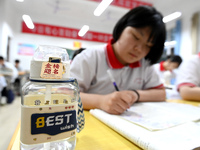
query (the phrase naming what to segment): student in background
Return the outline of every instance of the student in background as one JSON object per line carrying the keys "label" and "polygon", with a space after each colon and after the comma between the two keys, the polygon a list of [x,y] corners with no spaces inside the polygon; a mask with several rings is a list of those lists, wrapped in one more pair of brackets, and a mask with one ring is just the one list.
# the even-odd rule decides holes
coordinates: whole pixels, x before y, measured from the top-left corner
{"label": "student in background", "polygon": [[18,71],[18,76],[22,76],[26,74],[27,72],[28,71],[24,71],[21,67],[20,65],[20,61],[21,60],[17,59],[15,61],[15,67]]}
{"label": "student in background", "polygon": [[17,72],[22,71],[21,67],[20,66],[20,61],[21,60],[17,59],[15,61],[15,68],[19,71]]}
{"label": "student in background", "polygon": [[[121,114],[133,104],[137,102],[158,101],[165,101],[165,91],[162,83],[159,77],[151,65],[156,63],[160,58],[163,52],[166,33],[165,25],[162,20],[162,16],[155,8],[148,6],[140,6],[131,10],[120,19],[115,26],[113,32],[113,38],[108,44],[90,48],[88,48],[75,57],[71,64],[71,76],[76,78],[79,84],[81,99],[82,100],[84,109],[91,109],[98,108],[112,114]],[[106,71],[110,70],[120,91],[116,91]]]}
{"label": "student in background", "polygon": [[[6,79],[3,74],[4,73],[2,69],[0,69],[0,100],[1,98],[2,93],[1,95],[1,93],[3,90],[7,85]],[[1,65],[3,57],[1,55],[0,58],[0,65]]]}
{"label": "student in background", "polygon": [[176,78],[176,74],[174,70],[178,68],[182,62],[182,58],[181,57],[177,55],[174,55],[170,57],[166,60],[156,64],[154,64],[154,67],[156,71],[165,84],[171,84],[171,80]]}
{"label": "student in background", "polygon": [[13,64],[6,61],[4,59],[1,55],[0,58],[0,74],[3,75],[3,76],[6,80],[6,88],[5,86],[1,92],[1,95],[6,97],[7,101],[7,103],[12,103],[12,100],[13,102],[15,96],[13,90],[13,84],[18,75],[18,71],[17,70]]}
{"label": "student in background", "polygon": [[186,60],[185,59],[179,68],[179,70],[177,76],[177,81],[176,83],[178,92],[179,92],[181,97],[186,100],[191,100],[200,101],[200,52],[198,55],[194,55],[190,58]]}
{"label": "student in background", "polygon": [[[13,84],[18,75],[18,72],[14,65],[12,63],[5,61],[3,57],[1,55],[0,58],[0,70],[4,73],[6,73],[3,75],[8,76],[12,77],[10,79],[11,84],[12,82]],[[5,74],[7,73],[10,72],[10,74],[9,75]]]}
{"label": "student in background", "polygon": [[26,73],[26,72],[22,70],[22,68],[20,66],[20,61],[21,60],[17,59],[15,61],[15,67],[18,71],[18,76],[15,80],[14,85],[14,87],[16,95],[20,96],[21,94],[21,88],[22,84],[21,86],[21,81],[23,77]]}

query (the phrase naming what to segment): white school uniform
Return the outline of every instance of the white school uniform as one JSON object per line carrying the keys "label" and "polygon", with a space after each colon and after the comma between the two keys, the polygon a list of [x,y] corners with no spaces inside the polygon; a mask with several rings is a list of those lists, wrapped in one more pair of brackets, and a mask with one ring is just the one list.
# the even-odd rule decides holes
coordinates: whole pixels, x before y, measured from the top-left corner
{"label": "white school uniform", "polygon": [[181,86],[185,86],[196,87],[196,86],[200,87],[200,53],[197,55],[195,55],[190,58],[186,60],[184,60],[184,62],[180,65],[177,77],[177,83],[176,81],[177,90],[179,90]]}
{"label": "white school uniform", "polygon": [[157,73],[163,82],[164,82],[164,72],[165,70],[163,65],[164,61],[153,65],[154,68]]}
{"label": "white school uniform", "polygon": [[[0,76],[0,92],[3,92],[2,91],[7,85],[7,84],[6,80],[4,76]],[[1,97],[1,93],[0,94]]]}
{"label": "white school uniform", "polygon": [[10,77],[9,83],[10,81],[10,83],[14,83],[15,80],[18,76],[18,71],[15,67],[14,65],[9,62],[4,62],[4,65],[0,65],[0,70],[9,69],[10,72],[11,70],[12,74]]}
{"label": "white school uniform", "polygon": [[101,94],[106,94],[111,93],[115,91],[115,89],[109,76],[107,73],[107,70],[110,69],[113,76],[120,91],[121,90],[132,90],[134,89],[139,90],[144,89],[163,88],[163,84],[159,77],[155,71],[152,66],[150,66],[148,62],[144,59],[138,62],[136,62],[127,66],[122,65],[117,59],[112,48],[111,41],[106,45],[104,45],[93,48],[87,49],[76,56],[71,63],[71,67],[70,71],[71,77],[76,78],[79,84],[80,90],[81,92]]}
{"label": "white school uniform", "polygon": [[155,70],[161,79],[163,83],[164,82],[166,85],[170,84],[171,80],[171,79],[175,78],[175,73],[172,71],[165,70],[164,66],[163,65],[164,61],[161,62],[153,65],[153,66]]}

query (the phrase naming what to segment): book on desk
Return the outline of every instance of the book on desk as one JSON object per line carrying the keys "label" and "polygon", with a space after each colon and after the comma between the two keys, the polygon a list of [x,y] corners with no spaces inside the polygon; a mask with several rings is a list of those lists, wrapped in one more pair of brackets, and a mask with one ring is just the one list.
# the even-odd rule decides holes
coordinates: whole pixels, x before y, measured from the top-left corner
{"label": "book on desk", "polygon": [[136,103],[127,111],[120,115],[112,115],[98,109],[93,109],[89,112],[98,119],[119,133],[123,136],[142,148],[146,150],[179,150],[177,149],[185,150],[190,150],[200,146],[200,108],[198,107],[185,104],[172,103],[164,102],[147,102],[143,103]]}

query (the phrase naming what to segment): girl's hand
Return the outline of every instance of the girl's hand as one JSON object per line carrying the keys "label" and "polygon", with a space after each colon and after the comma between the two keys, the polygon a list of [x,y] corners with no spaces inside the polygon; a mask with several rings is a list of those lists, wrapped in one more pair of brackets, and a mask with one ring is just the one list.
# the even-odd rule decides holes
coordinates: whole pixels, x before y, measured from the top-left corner
{"label": "girl's hand", "polygon": [[110,94],[104,95],[102,101],[101,99],[100,109],[101,109],[107,112],[107,113],[114,114],[120,114],[127,110],[135,101],[136,103],[137,98],[138,98],[137,94],[133,91],[117,91],[115,92],[114,92]]}

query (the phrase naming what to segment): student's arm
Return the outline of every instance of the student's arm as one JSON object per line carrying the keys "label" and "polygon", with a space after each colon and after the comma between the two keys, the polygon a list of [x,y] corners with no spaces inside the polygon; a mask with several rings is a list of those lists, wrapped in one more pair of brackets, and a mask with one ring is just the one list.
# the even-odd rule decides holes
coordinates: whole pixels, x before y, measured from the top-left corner
{"label": "student's arm", "polygon": [[166,99],[166,93],[164,88],[162,89],[154,89],[142,90],[138,90],[139,95],[140,93],[140,98],[139,102],[152,102],[165,101]]}
{"label": "student's arm", "polygon": [[191,100],[200,101],[200,87],[198,87],[198,86],[200,82],[200,70],[199,72],[200,60],[199,62],[200,58],[199,55],[194,55],[188,59],[184,60],[180,67],[179,66],[177,77],[177,84],[176,82],[178,92],[179,92],[182,98],[183,99],[187,100]]}
{"label": "student's arm", "polygon": [[122,113],[132,105],[136,101],[138,97],[136,93],[132,91],[117,91],[112,93],[104,95],[94,94],[83,93],[83,92],[80,93],[82,102],[83,104],[83,108],[87,110],[92,109],[93,109],[97,108],[105,111],[111,114],[120,114]]}
{"label": "student's arm", "polygon": [[[114,114],[121,114],[133,104],[137,101],[138,97],[136,93],[133,91],[121,91],[117,92],[114,92],[110,94],[105,95],[91,94],[81,92],[80,95],[81,95],[81,99],[83,104],[83,108],[87,110],[96,108],[101,109],[109,113]],[[140,95],[139,103],[140,102],[166,101],[165,100],[165,90],[163,89],[152,89],[148,90],[138,90],[138,92]]]}
{"label": "student's arm", "polygon": [[181,86],[179,90],[181,97],[186,100],[191,100],[200,101],[200,87],[193,87],[185,86]]}
{"label": "student's arm", "polygon": [[18,75],[23,75],[27,73],[24,71],[18,71]]}

